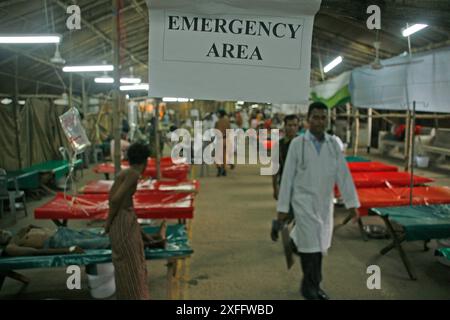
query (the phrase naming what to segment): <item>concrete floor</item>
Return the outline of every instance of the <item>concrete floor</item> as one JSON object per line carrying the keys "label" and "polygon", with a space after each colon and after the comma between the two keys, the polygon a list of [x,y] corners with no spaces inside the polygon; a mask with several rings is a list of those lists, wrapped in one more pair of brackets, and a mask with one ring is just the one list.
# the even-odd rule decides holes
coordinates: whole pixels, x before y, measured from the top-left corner
{"label": "concrete floor", "polygon": [[[298,259],[291,270],[287,270],[280,242],[272,242],[269,236],[271,221],[275,216],[276,202],[272,199],[271,178],[267,176],[260,176],[258,166],[239,166],[226,177],[215,178],[215,168],[209,167],[209,176],[200,178],[201,187],[195,203],[195,218],[192,222],[193,233],[192,246],[195,251],[189,262],[189,280],[185,283],[187,299],[301,299],[298,291],[301,278],[300,265]],[[378,255],[379,250],[388,244],[389,240],[376,240],[362,241],[356,224],[349,224],[335,232],[332,248],[324,260],[324,288],[333,299],[450,299],[450,268],[437,263],[433,255],[434,249],[424,253],[421,242],[405,243],[404,247],[418,275],[418,281],[410,280],[397,252],[393,250],[385,256]],[[6,280],[0,295],[0,299],[90,299],[86,276],[83,274],[82,290],[68,290],[65,285],[67,277],[64,268],[23,270],[32,280],[29,286],[19,294],[20,285],[12,280]],[[153,299],[162,299],[166,297],[164,261],[152,261],[148,263],[150,292]],[[367,265],[377,264],[381,269],[381,290],[368,290],[366,283],[369,276],[366,272]],[[450,179],[448,171],[417,170],[417,174],[422,174],[436,179],[436,184],[450,186]],[[48,221],[36,221],[31,217],[21,218],[13,229],[32,223],[51,227],[52,223]],[[86,181],[101,177],[85,170],[85,177],[78,183],[79,187]],[[335,214],[337,224],[348,214],[343,208],[337,208]],[[401,162],[370,155],[371,158],[402,166]],[[29,202],[30,211],[51,198]],[[366,217],[365,223],[381,224],[380,218]],[[71,226],[86,226],[84,222],[72,222]],[[194,170],[198,176],[199,170],[197,166]],[[429,246],[435,247],[434,240]]]}

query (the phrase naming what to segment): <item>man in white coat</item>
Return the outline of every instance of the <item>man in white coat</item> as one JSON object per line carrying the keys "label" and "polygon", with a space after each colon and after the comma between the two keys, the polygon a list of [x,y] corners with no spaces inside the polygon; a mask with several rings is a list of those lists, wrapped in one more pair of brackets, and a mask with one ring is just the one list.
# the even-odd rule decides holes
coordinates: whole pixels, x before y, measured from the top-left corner
{"label": "man in white coat", "polygon": [[347,209],[354,209],[360,206],[355,187],[344,156],[335,140],[329,135],[325,133],[328,111],[324,104],[316,102],[309,106],[307,119],[309,123],[309,129],[304,136],[299,136],[291,142],[283,172],[277,206],[279,222],[286,221],[290,207],[294,210],[295,224],[290,236],[300,256],[303,278],[301,286],[301,294],[307,299],[329,299],[328,295],[320,288],[322,263],[322,255],[327,252],[331,244],[333,225],[333,203],[334,185],[337,183]]}

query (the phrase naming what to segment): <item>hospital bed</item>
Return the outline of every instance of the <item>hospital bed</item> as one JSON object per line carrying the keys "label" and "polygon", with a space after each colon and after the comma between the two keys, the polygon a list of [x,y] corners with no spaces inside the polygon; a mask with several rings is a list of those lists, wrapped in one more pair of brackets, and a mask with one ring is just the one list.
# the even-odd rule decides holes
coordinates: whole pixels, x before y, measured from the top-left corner
{"label": "hospital bed", "polygon": [[[162,178],[173,179],[181,181],[186,180],[189,172],[190,168],[188,164],[173,164],[169,165],[161,165],[160,169]],[[92,170],[96,173],[103,173],[106,179],[109,179],[109,175],[115,173],[114,165],[111,163],[103,163],[95,166]],[[156,178],[157,172],[156,165],[151,164],[151,165],[148,164],[143,172],[142,176],[147,177]],[[123,170],[129,168],[129,165],[122,162],[121,169]]]}
{"label": "hospital bed", "polygon": [[371,162],[371,160],[358,156],[346,156],[345,158],[348,163],[355,162]]}
{"label": "hospital bed", "polygon": [[[107,249],[101,250],[87,250],[82,254],[51,255],[45,256],[2,257],[0,257],[0,291],[6,277],[14,279],[21,282],[26,286],[31,280],[15,271],[16,270],[43,268],[58,268],[73,265],[84,266],[88,267],[98,264],[108,263],[112,261],[111,254],[111,250]],[[186,282],[187,273],[186,264],[193,251],[189,244],[186,230],[184,225],[169,225],[167,231],[167,244],[165,249],[145,249],[145,256],[146,260],[167,260],[167,295],[168,299],[183,299],[184,291],[181,286]],[[158,232],[158,227],[143,227],[144,232],[151,234]],[[101,232],[101,228],[91,229]]]}
{"label": "hospital bed", "polygon": [[[176,180],[165,181],[159,180],[143,180],[138,183],[137,192],[153,192],[153,191],[185,193],[198,193],[199,187],[199,181],[195,180],[178,181]],[[91,194],[102,194],[109,193],[114,181],[110,180],[99,180],[95,181],[88,182],[85,186],[80,189],[80,193]]]}
{"label": "hospital bed", "polygon": [[[37,189],[41,187],[41,183],[40,174],[50,173],[50,174],[54,175],[56,181],[66,176],[69,172],[69,165],[68,161],[64,160],[50,160],[50,161],[39,163],[19,170],[11,171],[7,171],[8,184],[8,188],[15,189],[15,179],[17,182],[19,190],[30,190]],[[75,168],[81,167],[82,163],[82,159],[77,159],[75,162]]]}
{"label": "hospital bed", "polygon": [[411,264],[401,244],[405,241],[425,241],[424,249],[427,250],[426,243],[433,239],[439,239],[450,238],[450,204],[444,205],[431,205],[409,206],[398,207],[376,208],[371,208],[371,213],[378,215],[382,218],[393,240],[391,244],[381,250],[380,254],[384,255],[394,248],[397,249],[410,278],[415,281],[417,277],[414,269]]}
{"label": "hospital bed", "polygon": [[[407,172],[393,172],[352,172],[353,180],[356,188],[367,188],[400,187],[406,187],[411,185],[411,174]],[[434,180],[430,178],[419,176],[413,175],[413,184],[414,186],[427,184],[433,182]]]}
{"label": "hospital bed", "polygon": [[351,172],[379,172],[398,171],[398,168],[395,166],[389,165],[379,162],[372,161],[370,162],[352,162],[348,163],[348,166]]}
{"label": "hospital bed", "polygon": [[[35,219],[50,219],[58,226],[66,226],[68,221],[73,219],[96,220],[106,220],[109,208],[108,198],[108,194],[84,194],[72,197],[63,193],[57,193],[55,198],[42,206],[35,209],[34,213]],[[191,194],[160,192],[154,192],[150,193],[136,193],[134,196],[134,209],[138,218],[143,219],[177,219],[179,220],[192,219],[194,210],[193,203],[195,197]]]}
{"label": "hospital bed", "polygon": [[[364,230],[364,226],[362,221],[362,217],[367,216],[371,208],[378,208],[404,206],[415,205],[425,205],[450,204],[450,188],[438,186],[418,186],[413,188],[412,199],[411,198],[410,188],[403,187],[381,188],[361,188],[357,189],[358,196],[360,203],[360,208],[357,209],[358,213],[357,222],[363,239],[367,242],[367,235]],[[355,216],[352,211],[343,221],[341,225],[342,226],[348,223]]]}

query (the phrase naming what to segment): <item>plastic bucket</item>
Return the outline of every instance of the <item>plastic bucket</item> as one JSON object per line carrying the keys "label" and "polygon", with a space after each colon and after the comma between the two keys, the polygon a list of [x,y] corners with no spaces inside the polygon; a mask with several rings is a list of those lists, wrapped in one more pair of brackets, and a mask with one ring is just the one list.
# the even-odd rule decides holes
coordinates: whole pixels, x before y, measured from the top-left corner
{"label": "plastic bucket", "polygon": [[417,156],[416,155],[415,160],[417,167],[422,168],[428,168],[429,164],[429,157],[425,156]]}
{"label": "plastic bucket", "polygon": [[87,270],[88,283],[90,291],[92,297],[96,299],[104,299],[110,297],[114,294],[116,289],[115,282],[114,272],[114,268],[112,263],[107,263],[105,264],[100,264],[96,265],[96,268],[92,268],[92,270]]}

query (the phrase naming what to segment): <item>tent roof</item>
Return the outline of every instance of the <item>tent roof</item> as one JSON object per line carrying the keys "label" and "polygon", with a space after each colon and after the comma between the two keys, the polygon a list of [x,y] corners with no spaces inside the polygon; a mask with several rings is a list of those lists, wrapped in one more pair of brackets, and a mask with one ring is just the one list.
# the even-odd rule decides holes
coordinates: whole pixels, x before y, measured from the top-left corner
{"label": "tent roof", "polygon": [[[374,58],[373,42],[375,38],[375,31],[366,29],[367,5],[376,4],[381,7],[381,18],[382,28],[379,34],[381,43],[380,58],[384,59],[395,56],[407,50],[407,40],[401,36],[401,29],[406,23],[425,22],[431,26],[412,37],[413,52],[428,50],[450,45],[450,2],[446,0],[432,0],[428,1],[410,0],[399,1],[377,0],[366,1],[356,0],[322,0],[321,8],[315,18],[313,37],[311,79],[318,82],[321,78],[319,55],[324,65],[338,55],[344,56],[344,62],[326,75],[331,77],[351,69],[371,62]],[[62,57],[70,64],[85,63],[100,63],[104,60],[112,61],[112,43],[111,39],[112,19],[111,0],[77,0],[82,12],[82,29],[78,31],[69,31],[65,25],[67,17],[66,8],[74,2],[66,0],[47,0],[39,1],[17,0],[0,1],[0,29],[3,33],[61,33],[63,38],[60,48]],[[61,67],[53,65],[49,60],[54,55],[54,45],[27,46],[21,47],[0,45],[0,93],[14,93],[15,60],[18,56],[19,66],[18,70],[19,91],[23,94],[46,93],[62,94],[64,87],[69,87],[70,75],[61,72]],[[122,0],[123,4],[121,29],[125,31],[122,54],[123,73],[127,74],[130,66],[134,66],[134,73],[146,82],[148,75],[148,11],[144,0]],[[86,83],[90,93],[100,92],[105,87],[95,84],[91,76]],[[73,89],[76,94],[81,91],[80,75],[72,75]]]}

